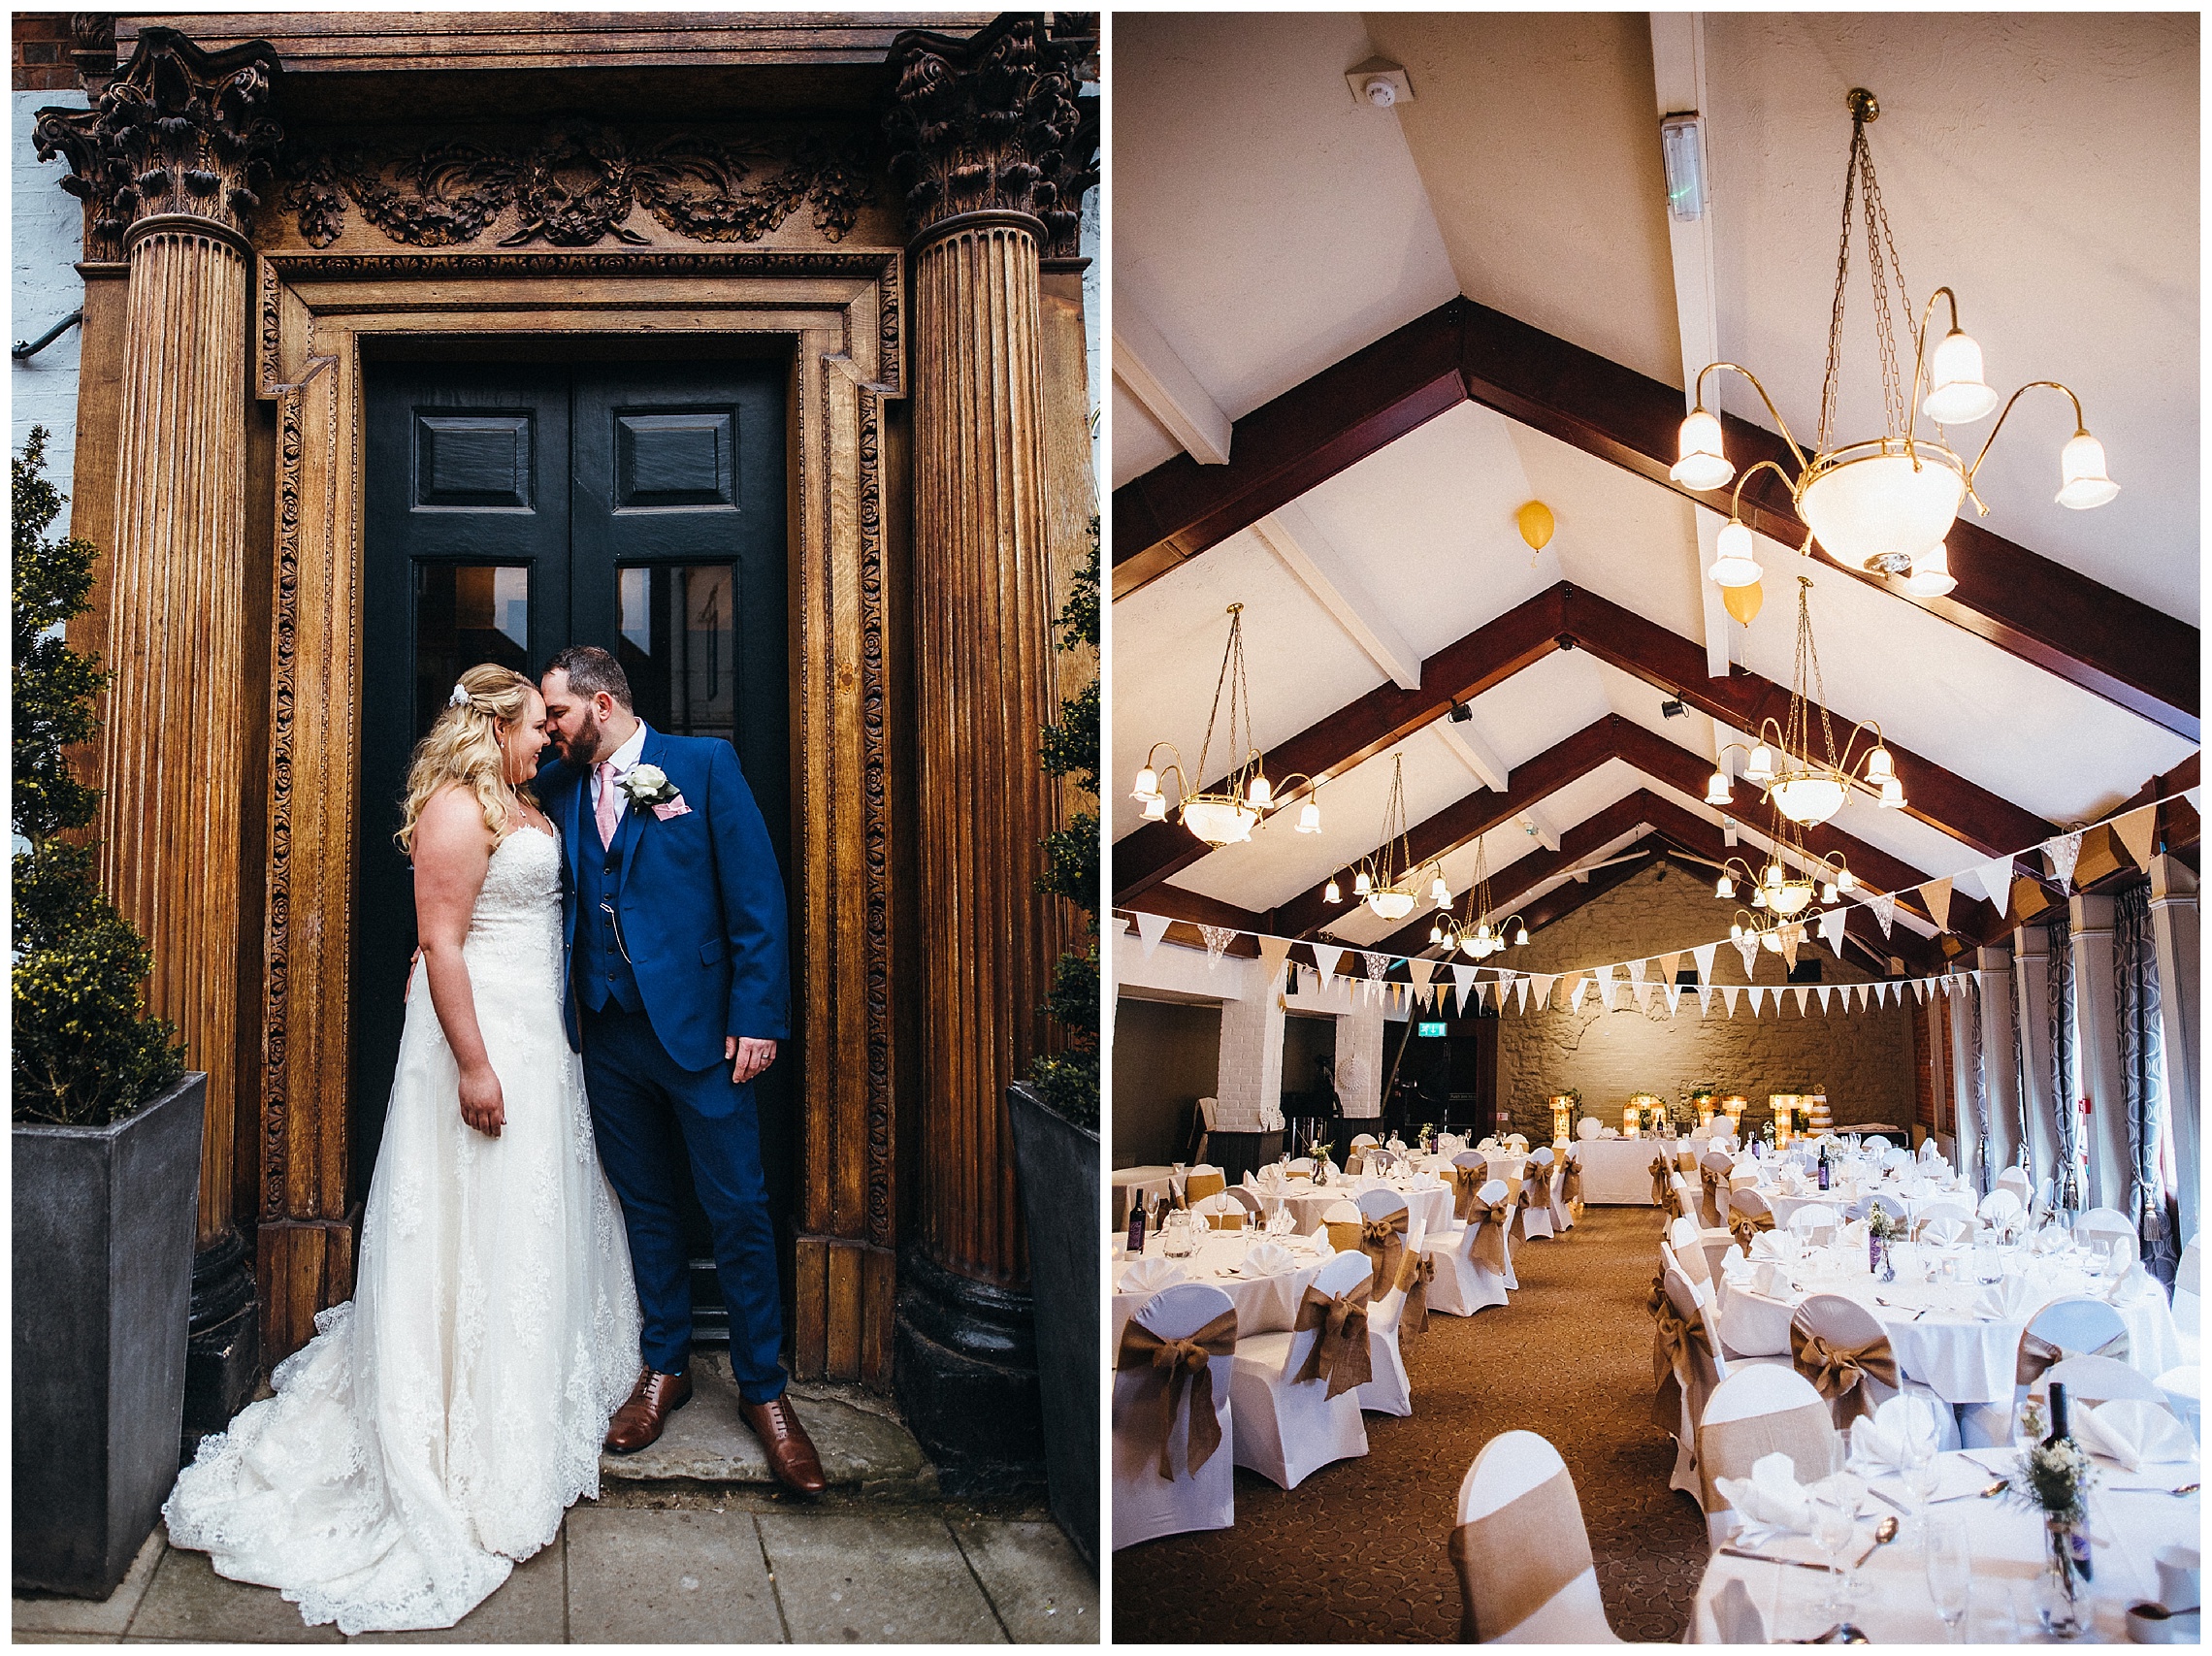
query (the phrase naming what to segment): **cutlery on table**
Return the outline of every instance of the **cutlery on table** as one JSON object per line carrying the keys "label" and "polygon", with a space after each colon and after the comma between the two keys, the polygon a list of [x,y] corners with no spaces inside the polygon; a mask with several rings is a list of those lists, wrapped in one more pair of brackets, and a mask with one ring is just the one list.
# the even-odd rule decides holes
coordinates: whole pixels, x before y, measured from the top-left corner
{"label": "cutlery on table", "polygon": [[1784,1565],[1834,1574],[1834,1567],[1822,1562],[1803,1560],[1750,1551],[1733,1546],[1723,1546],[1719,1550],[1723,1555],[1756,1561]]}
{"label": "cutlery on table", "polygon": [[1874,1551],[1894,1541],[1900,1530],[1899,1518],[1893,1516],[1883,1518],[1876,1527],[1872,1541],[1850,1568],[1854,1571],[1863,1566]]}

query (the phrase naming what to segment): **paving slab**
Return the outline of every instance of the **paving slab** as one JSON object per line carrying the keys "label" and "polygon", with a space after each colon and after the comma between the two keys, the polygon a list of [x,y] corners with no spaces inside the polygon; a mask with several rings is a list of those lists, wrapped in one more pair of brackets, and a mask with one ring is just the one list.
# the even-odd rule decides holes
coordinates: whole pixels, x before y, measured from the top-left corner
{"label": "paving slab", "polygon": [[841,1510],[762,1514],[756,1517],[794,1641],[805,1643],[1005,1641],[1006,1635],[942,1516],[932,1511],[850,1508]]}
{"label": "paving slab", "polygon": [[167,1544],[164,1531],[158,1523],[140,1550],[121,1583],[107,1600],[98,1602],[51,1595],[35,1595],[12,1600],[12,1629],[19,1641],[31,1633],[77,1634],[113,1637],[122,1635],[146,1592]]}
{"label": "paving slab", "polygon": [[674,1643],[709,1642],[753,1643],[783,1642],[787,1637],[752,1513],[738,1511],[577,1509],[568,1517],[569,1638],[572,1642]]}
{"label": "paving slab", "polygon": [[127,1632],[131,1637],[208,1642],[343,1642],[335,1625],[306,1626],[297,1606],[284,1600],[275,1589],[232,1581],[215,1574],[207,1553],[170,1547],[164,1553]]}
{"label": "paving slab", "polygon": [[[775,1485],[760,1442],[738,1413],[739,1396],[724,1351],[700,1351],[695,1356],[693,1400],[671,1415],[660,1441],[632,1455],[602,1455],[602,1488],[667,1482],[717,1485]],[[922,1497],[935,1493],[934,1472],[912,1435],[894,1416],[824,1389],[794,1383],[789,1393],[818,1450],[828,1481],[834,1489],[854,1493]]]}
{"label": "paving slab", "polygon": [[1011,1640],[1017,1643],[1067,1642],[1097,1643],[1101,1638],[1096,1577],[1057,1525],[1048,1521],[1007,1521],[984,1517],[949,1517],[950,1527]]}
{"label": "paving slab", "polygon": [[445,1629],[366,1633],[352,1636],[348,1642],[454,1642],[558,1643],[567,1640],[566,1526],[549,1545],[515,1567],[504,1583],[456,1626]]}

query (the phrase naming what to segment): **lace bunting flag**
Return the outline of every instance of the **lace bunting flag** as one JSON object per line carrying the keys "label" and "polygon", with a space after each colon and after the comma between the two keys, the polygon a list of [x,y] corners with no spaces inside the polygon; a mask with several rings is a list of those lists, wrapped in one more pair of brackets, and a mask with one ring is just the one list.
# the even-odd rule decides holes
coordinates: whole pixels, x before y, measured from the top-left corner
{"label": "lace bunting flag", "polygon": [[1882,893],[1870,897],[1866,905],[1873,912],[1884,937],[1890,937],[1896,903],[1895,893]]}
{"label": "lace bunting flag", "polygon": [[2070,889],[2074,870],[2078,861],[2084,839],[2083,831],[2077,830],[2056,836],[2044,842],[2041,848],[2051,861],[2052,867],[2063,889]]}
{"label": "lace bunting flag", "polygon": [[1201,924],[1200,928],[1205,941],[1209,971],[1216,967],[1222,954],[1239,933],[1237,928]]}

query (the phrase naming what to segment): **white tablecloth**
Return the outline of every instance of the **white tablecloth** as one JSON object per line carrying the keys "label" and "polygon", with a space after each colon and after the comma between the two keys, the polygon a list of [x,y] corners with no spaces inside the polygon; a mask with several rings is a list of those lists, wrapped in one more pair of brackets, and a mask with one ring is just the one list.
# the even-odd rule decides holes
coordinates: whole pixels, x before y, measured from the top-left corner
{"label": "white tablecloth", "polygon": [[[1220,1288],[1229,1296],[1237,1312],[1239,1337],[1290,1328],[1302,1293],[1333,1253],[1301,1236],[1278,1239],[1300,1262],[1300,1269],[1278,1276],[1248,1279],[1229,1274],[1248,1250],[1247,1232],[1209,1232],[1191,1257],[1174,1261],[1187,1279]],[[1110,1248],[1110,1271],[1113,1283],[1110,1354],[1118,1350],[1128,1318],[1151,1297],[1151,1293],[1122,1292],[1119,1286],[1122,1272],[1132,1260],[1118,1244]],[[1163,1259],[1162,1240],[1157,1234],[1147,1237],[1146,1256]]]}
{"label": "white tablecloth", "polygon": [[[1447,1186],[1424,1176],[1416,1183],[1402,1185],[1356,1176],[1337,1181],[1316,1191],[1304,1181],[1293,1181],[1284,1198],[1301,1233],[1310,1233],[1321,1220],[1326,1209],[1337,1200],[1355,1201],[1368,1190],[1386,1186],[1407,1199],[1410,1226],[1418,1226],[1422,1236],[1434,1235],[1450,1221],[1452,1206],[1451,1192]],[[1272,1211],[1266,1192],[1260,1192],[1263,1206]]]}
{"label": "white tablecloth", "polygon": [[[2158,1596],[2154,1556],[2164,1546],[2196,1544],[2201,1499],[2152,1493],[2197,1479],[2195,1466],[2158,1465],[2131,1475],[2112,1463],[2100,1463],[2105,1480],[2090,1497],[2094,1579],[2084,1587],[2084,1608],[2098,1640],[2124,1642],[2126,1607]],[[2044,1558],[2045,1535],[2039,1516],[2002,1498],[1946,1501],[1931,1510],[1940,1518],[1957,1513],[1965,1520],[1973,1561],[1973,1586],[1963,1633],[1968,1643],[2042,1642],[2031,1594]],[[1711,1605],[1730,1580],[1740,1579],[1763,1615],[1769,1640],[1805,1639],[1827,1630],[1837,1618],[1815,1609],[1830,1581],[1825,1573],[1714,1553],[1701,1582],[1690,1631],[1693,1642],[1720,1642]],[[1876,1644],[1943,1644],[1945,1636],[1927,1585],[1925,1554],[1912,1540],[1902,1539],[1874,1552],[1861,1571],[1861,1593],[1848,1617]],[[1944,1491],[2011,1470],[2012,1450],[1946,1452]],[[1807,1539],[1794,1538],[1763,1542],[1751,1551],[1823,1562],[1826,1556]],[[1877,1513],[1891,1514],[1890,1506],[1870,1498],[1850,1556],[1868,1547]],[[1888,1477],[1871,1486],[1910,1505],[1897,1478]]]}
{"label": "white tablecloth", "polygon": [[[1905,1376],[1930,1386],[1942,1400],[1955,1405],[2008,1401],[2014,1396],[2017,1348],[2033,1311],[2019,1319],[1984,1317],[1973,1312],[1982,1285],[1969,1280],[1948,1284],[1924,1281],[1917,1246],[1902,1250],[1898,1282],[1882,1283],[1872,1278],[1864,1247],[1818,1250],[1788,1273],[1796,1287],[1775,1300],[1751,1292],[1741,1252],[1731,1250],[1724,1276],[1726,1293],[1790,1309],[1811,1293],[1836,1293],[1862,1303],[1883,1326]],[[2153,1290],[2115,1306],[2129,1329],[2131,1366],[2152,1377],[2181,1361],[2178,1331],[2163,1294]],[[2037,1262],[2027,1267],[2043,1300],[2091,1291],[2091,1280],[2077,1266]],[[1962,1275],[1970,1275],[1970,1251],[1965,1249],[1946,1251],[1960,1260]]]}
{"label": "white tablecloth", "polygon": [[1663,1155],[1674,1161],[1682,1147],[1704,1153],[1710,1141],[1674,1141],[1654,1138],[1625,1139],[1578,1140],[1572,1151],[1583,1167],[1582,1197],[1586,1204],[1653,1206],[1649,1170],[1650,1161]]}
{"label": "white tablecloth", "polygon": [[1165,1166],[1136,1166],[1114,1170],[1110,1177],[1115,1221],[1118,1226],[1125,1227],[1133,1200],[1140,1194],[1147,1199],[1169,1199],[1172,1186],[1172,1169]]}

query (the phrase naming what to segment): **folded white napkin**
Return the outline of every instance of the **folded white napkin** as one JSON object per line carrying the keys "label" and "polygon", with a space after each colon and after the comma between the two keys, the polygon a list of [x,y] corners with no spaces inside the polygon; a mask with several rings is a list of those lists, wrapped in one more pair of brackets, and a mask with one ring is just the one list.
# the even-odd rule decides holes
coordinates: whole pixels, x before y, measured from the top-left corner
{"label": "folded white napkin", "polygon": [[1743,1523],[1737,1540],[1750,1547],[1783,1536],[1808,1534],[1811,1527],[1810,1500],[1817,1495],[1832,1495],[1847,1501],[1855,1510],[1864,1492],[1864,1483],[1851,1473],[1839,1473],[1806,1485],[1798,1481],[1792,1457],[1777,1451],[1755,1461],[1750,1478],[1714,1478],[1715,1487]]}
{"label": "folded white napkin", "polygon": [[1976,1315],[2008,1321],[2025,1321],[2041,1304],[2044,1296],[2022,1277],[2009,1275],[2001,1281],[1983,1288],[1976,1298],[1974,1308]]}
{"label": "folded white napkin", "polygon": [[1933,1411],[1921,1398],[1901,1394],[1882,1403],[1873,1414],[1858,1417],[1851,1430],[1848,1467],[1868,1478],[1903,1470],[1914,1445],[1924,1445],[1932,1452],[1939,1446],[1939,1431]]}
{"label": "folded white napkin", "polygon": [[2032,1239],[2032,1250],[2039,1255],[2065,1250],[2072,1245],[2071,1233],[2058,1224],[2048,1224],[2036,1232]]}
{"label": "folded white napkin", "polygon": [[1837,1242],[1840,1246],[1855,1250],[1863,1255],[1868,1243],[1869,1229],[1866,1219],[1855,1219],[1844,1224],[1838,1233]]}
{"label": "folded white napkin", "polygon": [[1791,1262],[1791,1255],[1785,1251],[1786,1245],[1779,1232],[1760,1232],[1753,1236],[1750,1258],[1754,1261],[1771,1263],[1776,1265],[1785,1265]]}
{"label": "folded white napkin", "polygon": [[1187,1274],[1181,1265],[1165,1258],[1146,1257],[1132,1262],[1123,1268],[1117,1280],[1118,1291],[1150,1294],[1187,1279]]}
{"label": "folded white napkin", "polygon": [[1923,1230],[1922,1235],[1925,1240],[1946,1247],[1955,1245],[1967,1239],[1968,1227],[1964,1221],[1954,1218],[1938,1218],[1929,1222]]}
{"label": "folded white napkin", "polygon": [[2075,1413],[2075,1431],[2084,1448],[2118,1461],[2131,1473],[2151,1462],[2188,1461],[2193,1458],[2196,1446],[2189,1431],[2160,1404],[2134,1399],[2119,1399]]}
{"label": "folded white napkin", "polygon": [[1751,1597],[1741,1577],[1731,1577],[1713,1603],[1713,1616],[1721,1643],[1733,1645],[1764,1645],[1767,1641],[1767,1633],[1763,1615]]}
{"label": "folded white napkin", "polygon": [[2116,1305],[2129,1303],[2154,1294],[2163,1300],[2165,1291],[2142,1264],[2134,1264],[2114,1283],[2107,1297]]}
{"label": "folded white napkin", "polygon": [[1598,1137],[1606,1139],[1617,1139],[1621,1137],[1620,1129],[1610,1126],[1601,1127]]}
{"label": "folded white napkin", "polygon": [[1750,1281],[1753,1291],[1764,1297],[1774,1299],[1786,1298],[1789,1286],[1788,1281],[1781,1266],[1771,1261],[1759,1260],[1753,1266]]}
{"label": "folded white napkin", "polygon": [[1241,1274],[1247,1277],[1270,1277],[1293,1271],[1298,1268],[1297,1258],[1280,1243],[1270,1241],[1256,1244],[1246,1253],[1241,1263]]}

